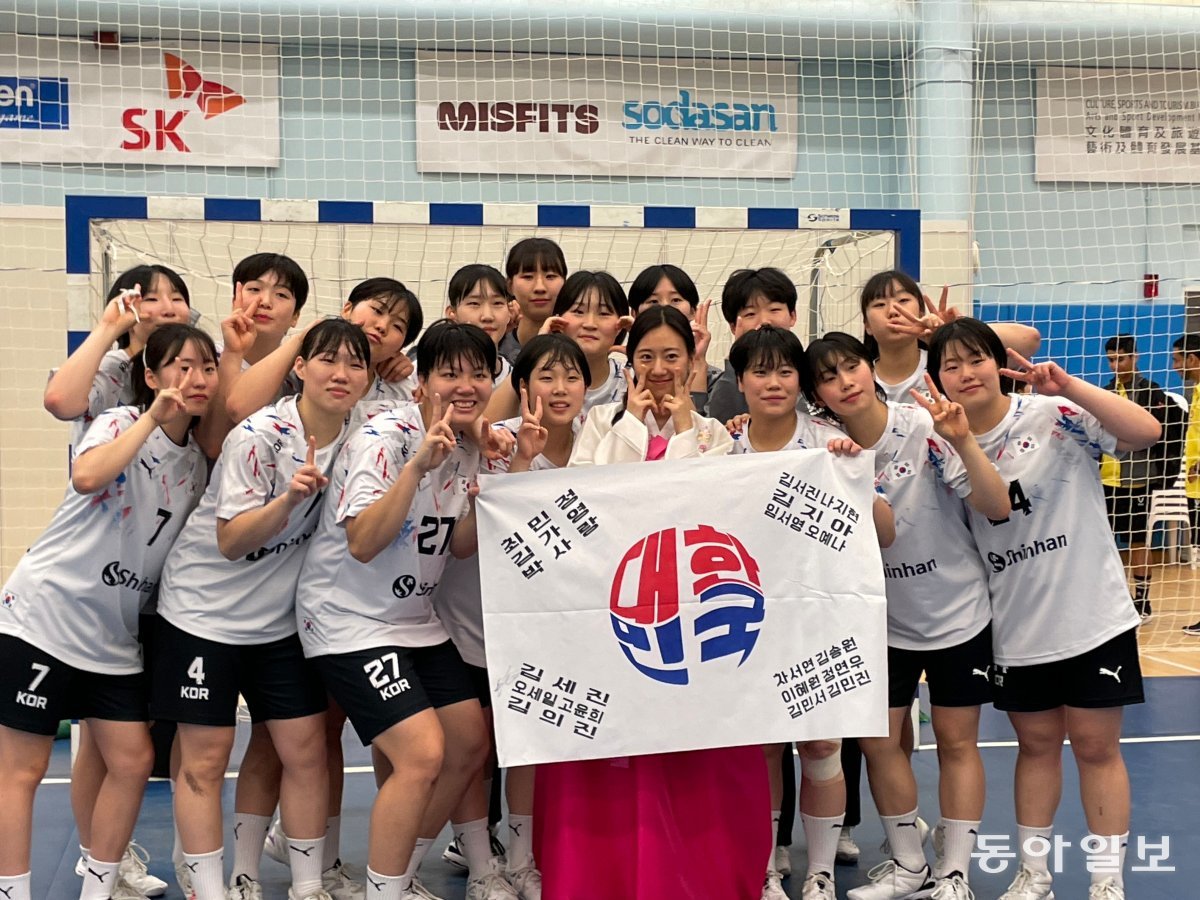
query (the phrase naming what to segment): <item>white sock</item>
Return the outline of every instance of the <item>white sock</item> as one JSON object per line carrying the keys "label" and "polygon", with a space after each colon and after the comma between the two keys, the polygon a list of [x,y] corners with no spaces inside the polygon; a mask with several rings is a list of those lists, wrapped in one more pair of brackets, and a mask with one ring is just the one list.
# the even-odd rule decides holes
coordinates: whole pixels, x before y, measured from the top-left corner
{"label": "white sock", "polygon": [[1048,857],[1053,844],[1053,823],[1048,824],[1042,827],[1028,826],[1017,823],[1019,861],[1034,871],[1049,874]]}
{"label": "white sock", "polygon": [[328,817],[322,863],[322,871],[327,870],[340,860],[340,829],[341,819],[340,815]]}
{"label": "white sock", "polygon": [[939,878],[948,876],[952,872],[960,873],[964,881],[968,881],[971,855],[975,848],[980,821],[955,820],[943,818],[939,826],[943,829],[944,842],[943,846],[942,865],[934,875]]}
{"label": "white sock", "polygon": [[[182,865],[184,856],[176,818],[172,816],[173,834],[172,865],[176,867]],[[175,779],[170,779],[169,781],[172,798],[174,798],[176,791],[176,784]]]}
{"label": "white sock", "polygon": [[491,857],[490,835],[486,816],[484,818],[462,823],[452,823],[454,838],[468,863],[469,879],[473,880],[482,877],[488,870]]}
{"label": "white sock", "polygon": [[1095,884],[1111,877],[1117,885],[1123,885],[1123,871],[1129,834],[1127,831],[1121,835],[1105,836],[1090,834],[1085,838],[1082,846],[1087,854],[1087,866],[1091,876],[1091,883]]}
{"label": "white sock", "polygon": [[779,823],[781,816],[781,809],[771,809],[771,834],[772,838],[771,843],[772,848],[769,856],[767,868],[768,873],[775,872],[775,849]]}
{"label": "white sock", "polygon": [[288,850],[292,879],[292,885],[295,895],[302,898],[321,891],[322,881],[323,844],[325,840],[323,836],[315,839],[303,840],[288,838]]}
{"label": "white sock", "polygon": [[832,817],[815,817],[801,812],[800,816],[804,833],[806,838],[808,864],[807,875],[822,873],[832,880],[834,874],[837,846],[845,813]]}
{"label": "white sock", "polygon": [[85,861],[88,857],[90,853],[90,849],[79,843],[80,858]]}
{"label": "white sock", "polygon": [[908,871],[919,872],[926,864],[924,853],[921,843],[920,833],[916,823],[917,809],[915,808],[909,813],[898,816],[881,816],[887,838],[890,843],[893,859]]}
{"label": "white sock", "polygon": [[243,875],[256,882],[261,881],[260,871],[264,842],[272,820],[272,816],[263,816],[247,813],[236,812],[233,831],[234,839],[234,858],[229,885],[236,885],[238,876]]}
{"label": "white sock", "polygon": [[509,814],[508,819],[508,829],[509,843],[506,851],[507,867],[508,871],[514,872],[522,868],[534,865],[533,850],[533,815],[517,815]]}
{"label": "white sock", "polygon": [[79,900],[108,900],[111,896],[115,883],[118,878],[119,860],[114,862],[103,862],[95,860],[89,854],[85,859],[85,871]]}
{"label": "white sock", "polygon": [[190,871],[194,895],[194,900],[225,900],[225,886],[223,874],[223,848],[204,854],[183,854],[183,861]]}
{"label": "white sock", "polygon": [[425,856],[434,843],[434,839],[418,837],[415,843],[413,852],[406,870],[406,875],[415,876]]}
{"label": "white sock", "polygon": [[378,874],[368,867],[367,873],[366,896],[367,900],[401,900],[402,895],[411,886],[412,878],[411,873],[400,876],[387,876]]}
{"label": "white sock", "polygon": [[8,900],[31,900],[31,872],[15,876],[0,876],[0,890]]}

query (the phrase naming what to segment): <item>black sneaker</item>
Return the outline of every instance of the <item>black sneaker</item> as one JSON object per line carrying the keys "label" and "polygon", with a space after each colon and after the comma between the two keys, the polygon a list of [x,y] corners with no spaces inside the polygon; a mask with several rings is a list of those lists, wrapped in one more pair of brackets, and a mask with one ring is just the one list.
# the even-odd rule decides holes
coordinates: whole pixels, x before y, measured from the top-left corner
{"label": "black sneaker", "polygon": [[457,843],[457,839],[452,839],[444,851],[442,855],[443,860],[452,866],[462,871],[468,871],[468,864]]}
{"label": "black sneaker", "polygon": [[1182,631],[1186,634],[1196,636],[1200,636],[1200,621],[1183,627]]}

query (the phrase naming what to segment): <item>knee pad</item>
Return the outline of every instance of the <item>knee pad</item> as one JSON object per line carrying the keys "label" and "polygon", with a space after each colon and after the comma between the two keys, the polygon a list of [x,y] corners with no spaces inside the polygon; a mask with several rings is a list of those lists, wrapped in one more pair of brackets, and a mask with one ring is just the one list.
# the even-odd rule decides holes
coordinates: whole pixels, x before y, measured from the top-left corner
{"label": "knee pad", "polygon": [[833,750],[829,755],[822,758],[813,758],[806,755],[802,749],[800,753],[801,769],[802,776],[807,778],[814,783],[827,783],[836,781],[842,777],[842,770],[840,756],[840,740],[827,742],[835,745]]}

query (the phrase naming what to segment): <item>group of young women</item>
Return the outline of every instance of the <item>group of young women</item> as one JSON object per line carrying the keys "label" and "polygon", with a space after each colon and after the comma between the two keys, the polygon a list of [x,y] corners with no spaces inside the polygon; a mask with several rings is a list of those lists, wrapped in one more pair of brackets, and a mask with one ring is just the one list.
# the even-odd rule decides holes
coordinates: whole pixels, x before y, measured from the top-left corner
{"label": "group of young women", "polygon": [[[450,278],[445,318],[423,329],[421,304],[400,281],[373,277],[353,289],[341,313],[289,337],[309,293],[304,271],[286,256],[259,253],[239,263],[221,348],[190,323],[186,284],[166,267],[140,266],[117,279],[97,329],[50,379],[46,408],[76,423],[70,486],[50,525],[4,585],[0,630],[0,896],[29,900],[33,802],[61,718],[84,722],[72,785],[84,900],[156,896],[166,889],[131,838],[154,755],[148,723],[172,723],[177,881],[191,900],[259,899],[263,850],[291,866],[291,900],[430,898],[417,868],[448,821],[454,836],[448,855],[468,869],[467,900],[646,898],[774,900],[785,896],[776,845],[782,747],[738,747],[508,770],[506,848],[492,832],[493,755],[474,513],[480,474],[789,450],[875,454],[877,530],[888,597],[889,734],[859,739],[890,850],[852,900],[922,897],[970,900],[969,864],[984,806],[984,769],[976,744],[982,703],[1007,711],[1021,742],[1015,778],[1021,866],[1002,900],[1053,898],[1046,855],[1061,788],[1061,741],[1070,736],[1090,837],[1091,900],[1120,900],[1130,798],[1118,743],[1123,705],[1142,701],[1135,613],[1106,520],[1096,459],[1155,442],[1159,423],[1137,405],[1026,358],[1038,335],[1022,325],[990,326],[930,302],[902,272],[879,273],[862,290],[864,339],[834,331],[804,347],[795,335],[796,289],[778,269],[739,270],[725,284],[720,307],[735,339],[724,368],[708,364],[708,305],[684,271],[666,264],[639,273],[628,294],[608,272],[571,272],[554,242],[529,238],[512,247],[505,270],[470,264]],[[834,860],[848,796],[836,739],[801,742],[799,807],[809,850],[803,900],[833,900]],[[371,812],[365,883],[340,862],[341,736],[346,720],[373,754],[377,791]],[[917,825],[917,790],[902,733],[922,673],[928,682],[941,772],[937,861],[928,865]],[[236,785],[233,870],[225,868],[221,792],[241,697],[254,725]],[[402,352],[417,336],[415,364]]]}

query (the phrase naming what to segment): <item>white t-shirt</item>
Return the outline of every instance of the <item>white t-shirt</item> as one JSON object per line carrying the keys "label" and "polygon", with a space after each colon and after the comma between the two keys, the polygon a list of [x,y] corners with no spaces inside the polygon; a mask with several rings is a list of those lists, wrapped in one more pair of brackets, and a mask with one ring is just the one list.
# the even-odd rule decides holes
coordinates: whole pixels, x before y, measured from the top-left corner
{"label": "white t-shirt", "polygon": [[[104,354],[93,380],[89,393],[86,413],[71,421],[69,436],[69,460],[78,454],[78,448],[95,418],[105,411],[120,406],[133,404],[133,392],[130,374],[132,361],[124,349],[113,349]],[[51,370],[51,378],[57,372],[58,368]]]}
{"label": "white t-shirt", "polygon": [[460,443],[439,468],[423,476],[400,534],[368,564],[359,563],[350,553],[344,528],[347,518],[356,517],[386,492],[426,437],[418,404],[404,404],[374,417],[351,437],[335,461],[328,490],[331,501],[325,507],[301,571],[296,597],[299,632],[307,656],[352,652],[387,645],[409,647],[432,646],[449,638],[432,605],[431,599],[447,559],[453,527],[468,510],[468,487],[479,471],[479,450]]}
{"label": "white t-shirt", "polygon": [[608,357],[606,361],[608,366],[608,375],[604,383],[596,388],[590,388],[586,391],[583,409],[584,415],[595,407],[603,404],[618,403],[624,403],[626,397],[627,385],[622,363],[612,357]]}
{"label": "white t-shirt", "polygon": [[996,664],[1018,666],[1046,663],[1075,657],[1138,625],[1139,619],[1130,598],[1123,566],[1111,536],[1097,465],[1101,453],[1116,455],[1116,439],[1089,413],[1061,397],[1013,394],[1008,413],[994,429],[976,438],[1009,486],[1013,509],[1008,519],[996,525],[974,510],[969,511],[971,528],[988,572],[993,618],[993,645]]}
{"label": "white t-shirt", "polygon": [[[217,540],[217,519],[231,520],[243,512],[259,509],[287,491],[290,481],[307,458],[307,438],[297,407],[298,397],[287,397],[252,414],[227,435],[208,488],[180,536],[163,573],[157,612],[165,619],[187,633],[224,644],[265,644],[296,633],[295,590],[308,541],[316,531],[325,490],[294,509],[284,527],[262,547],[233,561],[220,553]],[[339,437],[316,452],[316,465],[328,475],[334,459],[349,434],[351,417],[347,417]]]}
{"label": "white t-shirt", "polygon": [[937,650],[957,646],[978,635],[992,618],[984,567],[969,528],[964,500],[972,491],[967,472],[954,448],[936,434],[930,414],[919,406],[889,403],[887,427],[879,441],[871,448],[876,454],[876,483],[890,500],[895,518],[896,538],[890,547],[882,549],[887,596],[889,645],[906,650]]}
{"label": "white t-shirt", "polygon": [[[133,674],[142,670],[138,641],[138,614],[156,589],[165,558],[204,488],[207,472],[205,456],[189,433],[185,447],[177,445],[160,429],[154,429],[127,468],[111,484],[92,494],[79,494],[70,485],[48,528],[19,562],[4,589],[0,610],[0,633],[11,634],[80,669],[103,674]],[[141,416],[134,407],[117,407],[99,414],[77,449],[77,456],[116,439]]]}
{"label": "white t-shirt", "polygon": [[913,373],[900,382],[894,384],[886,382],[876,376],[876,380],[883,389],[889,402],[901,404],[913,404],[913,399],[909,390],[916,388],[922,394],[928,394],[925,378],[928,356],[926,349],[921,349],[919,362]]}
{"label": "white t-shirt", "polygon": [[[782,450],[826,449],[829,441],[835,438],[845,437],[844,433],[832,422],[797,411],[795,431],[791,440]],[[749,419],[744,429],[732,435],[734,444],[730,454],[744,454],[756,452],[749,439]]]}

